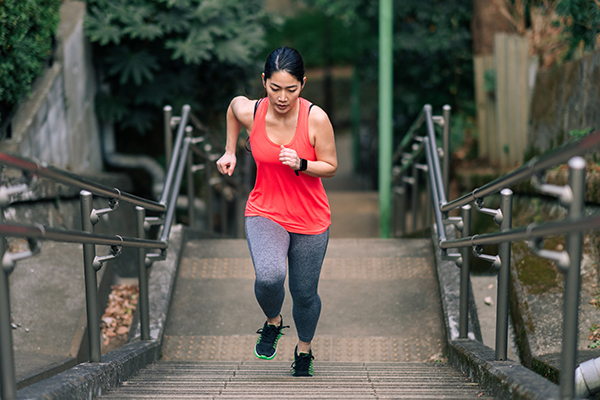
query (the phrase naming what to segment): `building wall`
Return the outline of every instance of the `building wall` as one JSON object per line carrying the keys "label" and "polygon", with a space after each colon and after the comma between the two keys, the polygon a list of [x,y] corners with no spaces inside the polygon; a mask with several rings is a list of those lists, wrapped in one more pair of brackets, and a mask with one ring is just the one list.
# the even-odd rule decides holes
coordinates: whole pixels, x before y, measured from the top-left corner
{"label": "building wall", "polygon": [[56,167],[78,173],[90,173],[102,170],[102,159],[99,130],[94,108],[94,99],[96,92],[96,79],[91,57],[91,47],[84,34],[83,25],[87,7],[83,1],[65,1],[61,8],[61,19],[57,32],[57,46],[54,63],[34,84],[31,97],[18,108],[12,121],[12,137],[0,143],[0,151],[40,160]]}

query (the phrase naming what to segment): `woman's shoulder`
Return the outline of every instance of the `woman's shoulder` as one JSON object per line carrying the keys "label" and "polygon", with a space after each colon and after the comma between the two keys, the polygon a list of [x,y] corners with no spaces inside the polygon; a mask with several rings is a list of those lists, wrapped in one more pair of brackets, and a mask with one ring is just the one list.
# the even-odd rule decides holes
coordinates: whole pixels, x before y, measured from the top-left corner
{"label": "woman's shoulder", "polygon": [[237,119],[246,125],[252,122],[254,115],[255,106],[258,104],[258,100],[252,100],[244,96],[237,96],[231,100],[230,106]]}
{"label": "woman's shoulder", "polygon": [[309,123],[324,124],[330,124],[330,121],[328,116],[326,112],[320,107],[319,106],[309,102],[310,107],[309,118]]}

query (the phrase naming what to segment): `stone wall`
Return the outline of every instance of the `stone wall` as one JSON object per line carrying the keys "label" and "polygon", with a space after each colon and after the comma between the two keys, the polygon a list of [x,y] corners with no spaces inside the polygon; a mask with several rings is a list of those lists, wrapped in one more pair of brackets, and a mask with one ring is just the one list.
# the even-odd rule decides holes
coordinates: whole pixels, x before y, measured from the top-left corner
{"label": "stone wall", "polygon": [[31,97],[18,108],[12,121],[12,137],[0,143],[0,151],[41,160],[53,166],[77,173],[91,173],[102,170],[102,157],[98,122],[94,110],[94,99],[96,92],[96,80],[91,55],[91,47],[84,33],[83,24],[86,12],[86,4],[82,1],[64,1],[60,10],[61,19],[57,32],[57,45],[54,64],[34,83]]}
{"label": "stone wall", "polygon": [[531,105],[529,138],[528,143],[530,156],[544,153],[556,147],[569,139],[568,135],[570,131],[592,128],[595,130],[600,129],[600,51],[575,61],[568,62],[551,70],[538,71]]}

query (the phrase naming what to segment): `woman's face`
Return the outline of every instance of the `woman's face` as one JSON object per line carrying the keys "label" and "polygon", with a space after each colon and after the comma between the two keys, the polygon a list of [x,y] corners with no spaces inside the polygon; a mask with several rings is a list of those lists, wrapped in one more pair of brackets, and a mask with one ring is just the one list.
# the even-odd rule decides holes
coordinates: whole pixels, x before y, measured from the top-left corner
{"label": "woman's face", "polygon": [[264,79],[264,73],[263,76],[263,84],[266,90],[269,101],[276,112],[284,114],[290,111],[296,104],[306,79],[305,77],[302,82],[298,81],[295,77],[285,71],[279,71],[273,73],[270,78]]}

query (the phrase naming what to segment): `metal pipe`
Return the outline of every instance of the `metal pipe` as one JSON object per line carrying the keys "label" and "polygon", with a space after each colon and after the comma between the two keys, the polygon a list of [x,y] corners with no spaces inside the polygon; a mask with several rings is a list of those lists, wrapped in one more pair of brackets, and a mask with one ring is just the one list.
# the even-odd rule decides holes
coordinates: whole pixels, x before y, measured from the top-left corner
{"label": "metal pipe", "polygon": [[112,123],[105,122],[100,124],[102,135],[102,140],[104,161],[109,165],[120,168],[133,169],[140,169],[145,171],[150,176],[153,199],[159,198],[162,191],[165,178],[165,171],[163,167],[157,160],[150,156],[144,155],[125,154],[117,152],[115,141],[115,136],[114,127]]}
{"label": "metal pipe", "polygon": [[165,249],[168,247],[167,243],[156,240],[140,239],[95,233],[91,233],[73,230],[66,230],[41,226],[42,225],[34,226],[12,223],[0,223],[0,235],[9,237],[32,238],[60,242],[90,244],[112,246],[112,245],[127,247],[152,249],[154,248]]}
{"label": "metal pipe", "polygon": [[580,156],[594,150],[600,146],[600,129],[577,141],[548,153],[541,157],[535,157],[524,165],[509,173],[461,197],[446,204],[442,205],[442,212],[447,212],[460,207],[473,201],[478,198],[483,198],[496,193],[506,187],[510,187],[529,179],[534,175],[541,173],[556,165],[566,163],[573,157]]}
{"label": "metal pipe", "polygon": [[[187,185],[188,207],[188,226],[193,229],[195,225],[195,207],[194,200],[195,196],[194,191],[194,175],[192,170],[193,164],[193,156],[192,151],[188,151],[187,158]],[[193,128],[189,125],[186,129],[186,135],[191,141]]]}
{"label": "metal pipe", "polygon": [[149,210],[158,211],[165,211],[166,207],[164,204],[138,197],[122,191],[86,179],[74,174],[49,166],[38,163],[19,157],[0,152],[0,163],[18,169],[31,172],[41,177],[47,178],[66,185],[75,187],[89,192],[95,195],[116,199],[120,201],[143,207]]}
{"label": "metal pipe", "polygon": [[407,183],[405,179],[404,180],[405,176],[400,176],[400,187],[402,195],[401,200],[400,207],[404,210],[400,226],[402,231],[402,235],[406,235],[408,233],[407,228],[407,196],[408,192]]}
{"label": "metal pipe", "polygon": [[[431,185],[432,187],[431,194],[433,205],[434,215],[437,227],[437,231],[438,239],[440,243],[440,248],[442,243],[447,242],[446,238],[445,227],[443,223],[442,216],[440,209],[440,204],[439,200],[437,187],[435,185]],[[427,158],[428,172],[430,182],[435,182],[436,178],[434,172],[434,168],[430,167],[432,166],[431,144],[430,146],[429,138],[425,137],[423,140],[426,149],[425,153]]]}
{"label": "metal pipe", "polygon": [[397,146],[392,159],[393,163],[397,163],[400,158],[401,158],[405,148],[414,140],[417,130],[422,126],[425,117],[424,106],[415,120],[404,136],[400,144]]}
{"label": "metal pipe", "polygon": [[[3,266],[5,265],[0,265],[1,272],[0,273],[0,372],[2,395],[2,399],[8,400],[12,400],[16,399],[16,382],[14,354],[11,321],[10,293],[9,276],[12,270]],[[5,237],[3,235],[0,239],[0,260],[2,259],[7,249]],[[4,219],[3,209],[0,208],[0,224]]]}
{"label": "metal pipe", "polygon": [[172,161],[169,167],[162,195],[161,196],[160,203],[165,204],[170,197],[173,190],[173,182],[178,165],[174,161],[179,159],[179,155],[181,152],[181,148],[185,135],[185,127],[186,127],[190,112],[190,106],[185,104],[182,108],[182,115],[180,120],[175,143],[173,150],[173,155],[171,159]]}
{"label": "metal pipe", "polygon": [[185,138],[180,154],[181,155],[178,159],[178,163],[173,162],[173,165],[177,167],[173,182],[173,188],[170,198],[168,202],[169,206],[165,218],[163,229],[160,240],[163,242],[167,243],[170,233],[171,228],[175,218],[176,204],[177,199],[182,182],[183,174],[185,172],[187,165],[187,155],[190,150],[191,138]]}
{"label": "metal pipe", "polygon": [[595,358],[581,363],[575,371],[575,383],[574,398],[581,399],[586,399],[599,392],[600,390],[600,358]]}
{"label": "metal pipe", "polygon": [[583,231],[598,229],[600,225],[600,216],[588,216],[575,220],[568,220],[539,224],[533,223],[528,226],[524,227],[515,228],[505,232],[500,232],[476,235],[466,238],[447,240],[441,241],[439,244],[440,248],[445,249],[456,247],[497,244],[510,241],[524,241],[536,238],[558,235],[563,235],[570,232]]}
{"label": "metal pipe", "polygon": [[166,168],[169,168],[171,162],[172,150],[173,146],[172,139],[172,130],[171,126],[172,112],[172,108],[169,104],[163,107],[164,123],[164,130],[165,150],[165,154]]}
{"label": "metal pipe", "polygon": [[379,0],[379,7],[379,122],[379,227],[380,238],[389,238],[391,222],[391,180],[393,136],[393,23],[393,0]]}
{"label": "metal pipe", "polygon": [[443,163],[443,180],[445,191],[445,195],[447,200],[449,197],[450,173],[451,149],[450,127],[451,105],[443,105],[443,119],[444,123],[443,130],[443,150],[444,154]]}
{"label": "metal pipe", "polygon": [[432,221],[432,215],[433,211],[432,206],[432,200],[430,179],[428,173],[429,167],[425,164],[426,180],[426,200],[425,213],[424,227],[431,227]]}
{"label": "metal pipe", "polygon": [[[148,275],[147,266],[145,261],[146,255],[146,250],[143,248],[138,248],[138,276],[139,298],[138,304],[139,308],[140,324],[141,340],[150,340],[149,325],[149,302]],[[145,210],[141,207],[136,207],[137,236],[141,238],[145,238],[145,230],[144,226],[146,214]]]}
{"label": "metal pipe", "polygon": [[442,180],[442,174],[439,159],[432,117],[432,109],[430,105],[425,105],[425,112],[426,116],[425,120],[427,129],[427,136],[429,139],[429,150],[431,158],[431,163],[427,163],[433,171],[433,178],[432,182],[436,187],[438,194],[439,203],[435,207],[439,207],[447,202],[445,192],[444,184]]}
{"label": "metal pipe", "polygon": [[[508,328],[509,308],[509,295],[510,275],[511,253],[511,241],[506,241],[499,244],[499,254],[501,262],[501,267],[498,276],[497,301],[496,330],[496,341],[495,352],[496,360],[503,361],[507,359]],[[505,189],[501,191],[501,203],[500,208],[503,217],[500,226],[500,232],[512,229],[512,202],[513,192],[509,189]]]}
{"label": "metal pipe", "polygon": [[413,162],[412,167],[412,183],[411,201],[412,221],[412,232],[416,232],[417,228],[418,205],[419,183],[419,172],[417,166],[415,162]]}
{"label": "metal pipe", "polygon": [[402,195],[402,188],[395,186],[393,190],[394,213],[392,223],[392,229],[393,229],[392,233],[393,237],[400,237],[404,234],[402,232],[398,232],[399,228],[401,225],[399,221],[404,217],[404,213],[405,211],[401,205],[400,199]]}
{"label": "metal pipe", "polygon": [[214,231],[214,225],[213,221],[214,215],[213,199],[214,195],[213,190],[211,179],[211,173],[212,175],[211,166],[212,162],[207,158],[205,161],[205,168],[204,168],[206,187],[205,186],[206,197],[205,201],[206,205],[207,231],[211,235]]}
{"label": "metal pipe", "polygon": [[[89,356],[90,362],[101,362],[100,319],[97,288],[97,278],[93,263],[95,256],[95,245],[91,244],[83,244],[83,251],[86,299],[87,321],[89,348]],[[90,217],[93,208],[92,201],[92,193],[84,190],[80,192],[81,213],[82,223],[82,229],[84,232],[93,233],[93,226]]]}
{"label": "metal pipe", "polygon": [[[577,356],[578,340],[578,313],[580,297],[580,266],[582,254],[582,232],[572,232],[567,235],[566,248],[571,262],[565,277],[563,308],[563,330],[560,381],[561,399],[573,398],[575,383],[575,368]],[[583,216],[585,189],[585,171],[586,163],[582,157],[574,157],[569,162],[570,171],[569,176],[569,184],[573,193],[573,199],[569,208],[568,219],[574,220],[579,219]]]}
{"label": "metal pipe", "polygon": [[[459,338],[466,339],[468,335],[469,304],[470,274],[470,248],[466,247],[461,248],[462,260],[460,286],[459,315]],[[461,237],[467,237],[471,235],[471,205],[466,205],[462,207],[462,216],[463,226],[462,228]]]}

